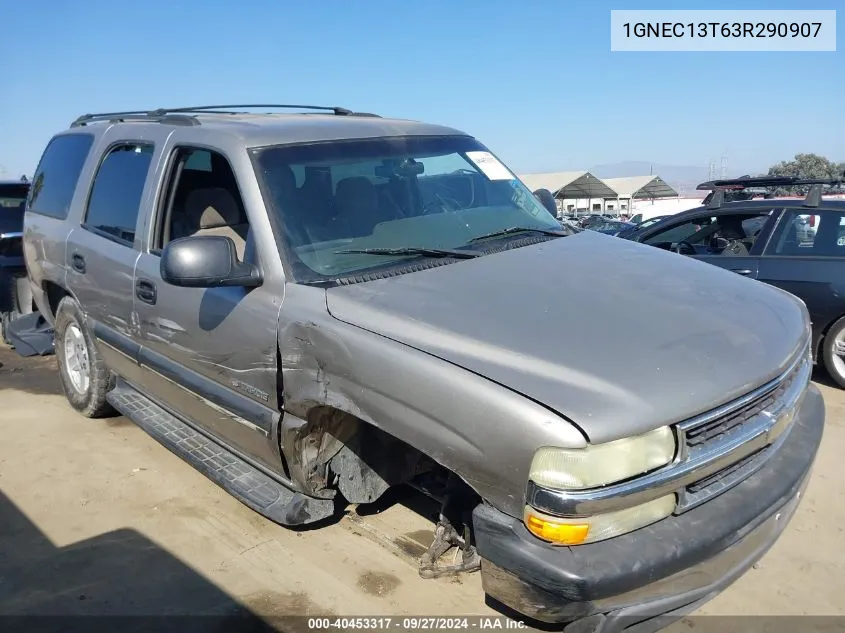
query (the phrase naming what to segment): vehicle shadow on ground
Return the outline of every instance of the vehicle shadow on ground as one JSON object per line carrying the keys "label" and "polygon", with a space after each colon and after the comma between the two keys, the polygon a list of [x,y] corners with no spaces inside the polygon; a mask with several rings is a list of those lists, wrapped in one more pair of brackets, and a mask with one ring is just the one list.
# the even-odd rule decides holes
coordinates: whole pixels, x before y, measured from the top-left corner
{"label": "vehicle shadow on ground", "polygon": [[826,370],[822,366],[817,366],[813,368],[812,381],[824,386],[834,389],[842,389],[834,381]]}
{"label": "vehicle shadow on ground", "polygon": [[23,357],[16,353],[12,348],[0,343],[0,392],[7,389],[29,393],[35,395],[57,395],[61,392],[55,356],[45,356]]}
{"label": "vehicle shadow on ground", "polygon": [[55,547],[4,493],[0,492],[0,629],[10,631],[153,631],[261,633],[277,630],[177,558],[135,530],[121,529],[61,547]]}

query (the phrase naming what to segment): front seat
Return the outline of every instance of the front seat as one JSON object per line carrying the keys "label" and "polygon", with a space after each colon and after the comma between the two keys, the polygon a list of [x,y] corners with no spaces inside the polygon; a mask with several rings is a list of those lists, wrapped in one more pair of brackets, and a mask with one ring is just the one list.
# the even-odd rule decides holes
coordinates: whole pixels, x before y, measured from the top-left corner
{"label": "front seat", "polygon": [[185,219],[187,224],[185,236],[222,236],[229,237],[234,242],[238,258],[243,262],[249,227],[245,212],[233,195],[224,188],[215,187],[193,190],[187,197],[185,203]]}
{"label": "front seat", "polygon": [[734,216],[726,216],[718,219],[719,228],[717,241],[719,246],[723,249],[721,254],[728,256],[745,256],[749,255],[748,246],[743,242],[747,237],[742,224],[742,217]]}
{"label": "front seat", "polygon": [[376,224],[383,220],[379,215],[379,199],[377,191],[372,182],[366,177],[357,176],[340,180],[337,184],[335,195],[335,207],[337,211],[337,215],[351,230],[352,236],[360,237],[372,234]]}

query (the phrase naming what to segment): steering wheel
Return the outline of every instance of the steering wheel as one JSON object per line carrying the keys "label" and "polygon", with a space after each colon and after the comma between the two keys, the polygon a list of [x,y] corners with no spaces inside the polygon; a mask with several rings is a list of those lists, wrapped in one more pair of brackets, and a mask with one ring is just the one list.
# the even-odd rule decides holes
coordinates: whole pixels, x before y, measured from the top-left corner
{"label": "steering wheel", "polygon": [[452,198],[442,196],[435,193],[435,200],[430,201],[423,206],[423,215],[427,215],[439,212],[455,213],[461,209],[461,204]]}
{"label": "steering wheel", "polygon": [[684,255],[695,255],[697,252],[693,245],[686,240],[682,240],[677,243],[674,249],[676,253]]}

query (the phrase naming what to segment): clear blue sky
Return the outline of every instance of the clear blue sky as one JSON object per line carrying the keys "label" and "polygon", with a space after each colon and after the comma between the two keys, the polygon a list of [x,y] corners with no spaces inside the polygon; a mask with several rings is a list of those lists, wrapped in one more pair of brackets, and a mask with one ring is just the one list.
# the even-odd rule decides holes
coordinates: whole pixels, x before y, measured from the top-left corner
{"label": "clear blue sky", "polygon": [[722,2],[557,0],[297,0],[111,0],[57,0],[33,5],[19,0],[0,0],[0,14],[6,27],[0,40],[0,164],[10,177],[32,172],[48,138],[84,112],[214,103],[283,102],[327,104],[453,125],[478,137],[518,172],[581,168],[625,160],[700,166],[728,151],[731,165],[758,169],[806,150],[845,161],[844,11],[839,11],[838,53],[610,53],[610,9],[791,9],[843,9],[842,0]]}

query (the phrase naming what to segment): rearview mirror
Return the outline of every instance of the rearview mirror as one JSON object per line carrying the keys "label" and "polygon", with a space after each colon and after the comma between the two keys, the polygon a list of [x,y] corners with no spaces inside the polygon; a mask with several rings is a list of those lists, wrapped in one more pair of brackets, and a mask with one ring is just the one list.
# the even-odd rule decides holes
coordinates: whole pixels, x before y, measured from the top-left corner
{"label": "rearview mirror", "polygon": [[557,218],[558,213],[556,204],[553,196],[549,190],[544,188],[533,191],[534,195],[552,215],[553,217]]}
{"label": "rearview mirror", "polygon": [[163,281],[174,286],[202,288],[229,286],[253,287],[260,285],[262,281],[260,272],[256,266],[238,261],[235,245],[231,238],[223,236],[196,236],[173,240],[166,245],[161,254],[160,273]]}

